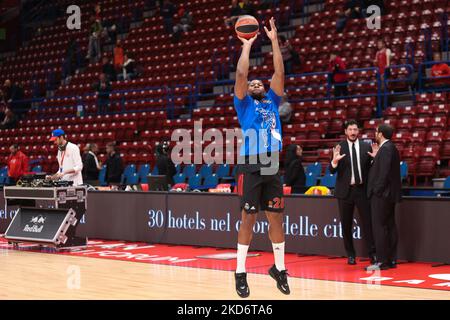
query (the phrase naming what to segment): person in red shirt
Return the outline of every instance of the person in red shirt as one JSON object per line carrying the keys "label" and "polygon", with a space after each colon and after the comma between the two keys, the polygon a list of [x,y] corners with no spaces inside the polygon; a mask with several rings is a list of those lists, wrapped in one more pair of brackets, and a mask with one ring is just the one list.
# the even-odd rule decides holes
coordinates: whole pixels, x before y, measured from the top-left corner
{"label": "person in red shirt", "polygon": [[[441,56],[439,52],[435,52],[433,56],[433,60],[439,63],[433,64],[433,65],[431,69],[431,76],[432,78],[437,77],[450,77],[450,68],[446,63],[441,60]],[[433,87],[437,88],[441,88],[443,87],[447,88],[450,84],[450,78],[442,79],[432,79],[432,83]]]}
{"label": "person in red shirt", "polygon": [[17,144],[13,144],[10,148],[11,153],[8,158],[7,162],[8,170],[9,184],[15,185],[18,180],[25,174],[29,171],[28,161],[28,157],[24,153],[19,150],[19,146]]}
{"label": "person in red shirt", "polygon": [[96,20],[101,21],[101,7],[99,3],[97,3],[94,8],[94,15]]}
{"label": "person in red shirt", "polygon": [[379,68],[379,71],[382,83],[382,87],[384,88],[384,79],[390,78],[389,77],[390,73],[390,69],[392,53],[390,49],[386,47],[388,46],[384,40],[378,40],[377,43],[378,50],[376,54],[374,62],[375,66]]}
{"label": "person in red shirt", "polygon": [[117,40],[116,44],[114,48],[114,66],[116,69],[116,71],[120,71],[125,61],[124,60],[124,49],[123,49],[121,39]]}
{"label": "person in red shirt", "polygon": [[331,54],[329,62],[329,67],[328,69],[331,74],[331,82],[334,83],[334,93],[335,97],[347,96],[349,95],[348,90],[347,75],[345,71],[346,65],[342,58],[335,54]]}

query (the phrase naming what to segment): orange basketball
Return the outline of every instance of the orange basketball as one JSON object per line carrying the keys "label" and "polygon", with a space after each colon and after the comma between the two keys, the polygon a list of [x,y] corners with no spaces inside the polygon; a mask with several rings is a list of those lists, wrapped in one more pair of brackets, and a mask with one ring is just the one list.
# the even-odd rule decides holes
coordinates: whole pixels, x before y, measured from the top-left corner
{"label": "orange basketball", "polygon": [[244,15],[240,17],[239,17],[235,25],[235,30],[238,36],[247,39],[249,39],[253,37],[258,33],[259,29],[259,24],[256,18],[250,15]]}

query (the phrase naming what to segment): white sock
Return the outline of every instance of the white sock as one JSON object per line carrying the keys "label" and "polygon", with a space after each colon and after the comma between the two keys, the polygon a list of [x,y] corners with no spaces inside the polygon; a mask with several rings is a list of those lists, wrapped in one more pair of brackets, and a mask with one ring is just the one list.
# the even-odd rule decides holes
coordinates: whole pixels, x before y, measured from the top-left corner
{"label": "white sock", "polygon": [[283,243],[272,243],[274,255],[275,265],[279,272],[285,270],[284,254],[285,252],[285,242],[281,242]]}
{"label": "white sock", "polygon": [[246,268],[245,267],[247,254],[249,246],[250,245],[242,245],[238,243],[237,250],[237,266],[236,273],[244,273],[246,272]]}

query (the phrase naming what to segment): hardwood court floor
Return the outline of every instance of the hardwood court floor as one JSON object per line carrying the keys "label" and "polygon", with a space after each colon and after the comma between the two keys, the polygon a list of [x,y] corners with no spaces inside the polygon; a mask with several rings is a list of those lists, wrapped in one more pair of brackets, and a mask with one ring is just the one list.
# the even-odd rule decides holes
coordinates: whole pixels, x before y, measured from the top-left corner
{"label": "hardwood court floor", "polygon": [[[233,272],[156,264],[150,264],[62,255],[46,254],[31,252],[0,249],[0,255],[2,279],[0,283],[0,299],[170,299],[239,299],[235,293]],[[450,292],[445,291],[360,284],[331,281],[290,278],[291,295],[285,296],[278,291],[273,280],[267,275],[247,274],[251,292],[251,299],[390,299],[450,299]]]}

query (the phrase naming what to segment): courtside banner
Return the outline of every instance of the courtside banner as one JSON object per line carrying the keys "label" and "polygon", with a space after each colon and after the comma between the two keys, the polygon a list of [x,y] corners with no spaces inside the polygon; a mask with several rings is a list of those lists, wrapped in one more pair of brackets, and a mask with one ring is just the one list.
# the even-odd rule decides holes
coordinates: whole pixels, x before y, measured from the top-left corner
{"label": "courtside banner", "polygon": [[153,211],[155,217],[163,216],[166,212],[167,193],[163,192],[151,192],[147,193],[139,192],[90,192],[88,197],[88,207],[85,219],[82,221],[77,230],[78,235],[88,236],[87,238],[151,242],[159,242],[164,233],[164,228],[150,228],[149,223],[151,219],[149,219]]}
{"label": "courtside banner", "polygon": [[[150,223],[153,231],[162,228],[167,228],[165,243],[196,245],[205,245],[229,248],[234,248],[236,245],[241,216],[239,205],[239,199],[236,195],[192,193],[188,194],[169,194],[168,209],[167,214],[159,216],[157,220]],[[336,200],[332,198],[308,198],[286,197],[285,202],[284,227],[286,239],[286,251],[307,254],[321,254],[344,255],[345,251],[341,242],[342,233],[339,222]],[[254,234],[251,246],[251,250],[272,250],[271,244],[268,233],[269,228],[267,220],[263,212],[260,212],[253,230]],[[354,236],[358,252],[363,252],[360,229],[356,215]],[[148,219],[154,219],[150,215]],[[165,219],[162,223],[161,219]]]}
{"label": "courtside banner", "polygon": [[5,201],[3,193],[3,191],[0,191],[0,233],[4,233],[7,229],[14,216],[19,210],[20,209],[16,206],[11,206],[7,208],[5,206]]}
{"label": "courtside banner", "polygon": [[[88,209],[77,230],[78,236],[86,236],[92,239],[139,241],[143,242],[235,248],[241,215],[238,196],[234,194],[200,193],[134,192],[90,192],[88,198]],[[407,197],[397,207],[396,219],[399,233],[398,258],[402,260],[432,262],[450,262],[450,247],[448,243],[448,226],[450,225],[449,200],[442,198],[419,198]],[[285,201],[284,228],[286,239],[286,251],[291,253],[345,256],[342,238],[342,232],[336,199],[332,197],[308,196],[286,196]],[[250,250],[272,250],[268,234],[268,225],[264,213],[259,213]],[[355,209],[353,232],[355,247],[359,256],[366,255],[359,215]],[[4,200],[0,196],[0,232],[4,232],[15,213],[14,207],[5,211]]]}

